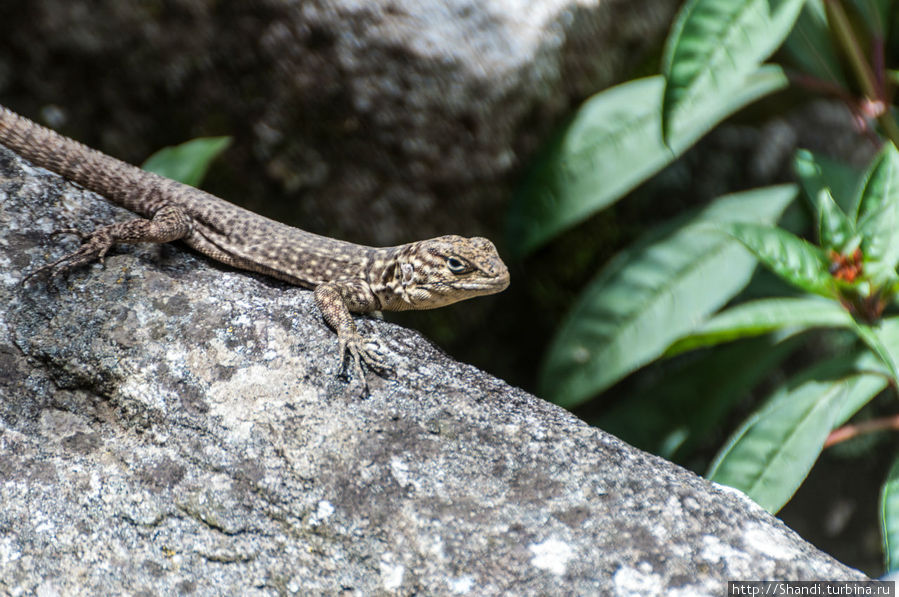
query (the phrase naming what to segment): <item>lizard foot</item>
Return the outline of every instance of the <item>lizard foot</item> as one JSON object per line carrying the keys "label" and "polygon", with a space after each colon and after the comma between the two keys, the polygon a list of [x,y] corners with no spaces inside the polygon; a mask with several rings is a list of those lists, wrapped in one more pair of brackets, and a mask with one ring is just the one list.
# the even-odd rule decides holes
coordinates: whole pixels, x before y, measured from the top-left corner
{"label": "lizard foot", "polygon": [[57,274],[97,260],[102,264],[106,254],[116,241],[113,236],[105,226],[90,234],[86,234],[76,229],[63,229],[55,231],[50,235],[72,234],[77,235],[83,244],[75,251],[71,252],[56,260],[35,270],[22,279],[22,285],[26,284],[33,278],[39,275],[46,274],[52,277]]}
{"label": "lizard foot", "polygon": [[364,394],[368,394],[368,386],[364,371],[363,364],[382,377],[391,375],[393,371],[386,362],[383,355],[377,350],[378,344],[374,341],[365,338],[358,333],[354,333],[351,337],[339,338],[340,352],[341,373],[346,373],[347,355],[352,363],[354,373],[363,385]]}

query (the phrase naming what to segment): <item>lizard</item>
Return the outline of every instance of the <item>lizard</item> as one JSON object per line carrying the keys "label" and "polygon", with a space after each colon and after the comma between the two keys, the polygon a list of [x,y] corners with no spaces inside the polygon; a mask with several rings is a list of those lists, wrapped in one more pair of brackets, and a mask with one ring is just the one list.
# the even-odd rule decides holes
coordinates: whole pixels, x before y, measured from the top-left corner
{"label": "lizard", "polygon": [[260,273],[313,291],[314,301],[325,322],[336,332],[339,352],[338,376],[345,372],[348,361],[367,392],[364,365],[381,375],[389,370],[373,341],[358,332],[352,313],[432,309],[478,296],[500,292],[509,286],[510,274],[492,242],[485,238],[448,235],[390,247],[369,247],[311,233],[267,218],[204,191],[139,168],[91,148],[0,106],[0,143],[40,167],[45,168],[137,214],[139,218],[102,226],[87,234],[77,229],[58,230],[62,234],[76,234],[82,242],[79,248],[35,270],[23,279],[23,284],[38,274],[54,275],[98,260],[102,265],[105,255],[117,243],[160,243],[180,241],[200,253],[228,266]]}

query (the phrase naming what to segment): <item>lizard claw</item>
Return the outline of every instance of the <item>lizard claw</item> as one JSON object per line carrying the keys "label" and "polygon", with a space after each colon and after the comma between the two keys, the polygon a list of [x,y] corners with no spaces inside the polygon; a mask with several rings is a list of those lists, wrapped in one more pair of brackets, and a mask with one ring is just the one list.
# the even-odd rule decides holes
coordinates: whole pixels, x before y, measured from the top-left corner
{"label": "lizard claw", "polygon": [[376,349],[378,343],[368,340],[355,332],[352,336],[339,338],[341,374],[346,373],[347,355],[352,363],[354,375],[363,383],[364,393],[368,394],[368,386],[364,371],[363,364],[381,376],[391,375],[392,370],[386,362],[383,355]]}
{"label": "lizard claw", "polygon": [[77,250],[67,254],[56,260],[35,270],[23,278],[21,283],[25,286],[32,278],[45,273],[52,277],[57,274],[91,262],[97,259],[103,265],[105,256],[114,243],[113,237],[102,229],[98,230],[91,234],[86,234],[76,229],[61,229],[54,232],[50,235],[69,234],[76,234],[83,243]]}
{"label": "lizard claw", "polygon": [[73,235],[77,236],[82,243],[86,241],[90,236],[90,234],[82,232],[80,229],[74,228],[65,228],[63,229],[58,229],[51,232],[49,236],[53,237],[61,235]]}

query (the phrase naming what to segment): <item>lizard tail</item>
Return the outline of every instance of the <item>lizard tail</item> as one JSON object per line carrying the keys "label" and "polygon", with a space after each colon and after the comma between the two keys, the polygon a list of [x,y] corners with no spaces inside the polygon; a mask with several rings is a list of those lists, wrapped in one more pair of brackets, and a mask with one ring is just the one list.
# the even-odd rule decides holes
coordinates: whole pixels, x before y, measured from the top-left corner
{"label": "lizard tail", "polygon": [[157,208],[152,197],[142,197],[142,193],[152,189],[156,186],[146,184],[147,179],[157,176],[86,146],[29,120],[0,105],[0,143],[37,165],[57,173],[78,184],[105,197],[111,201],[145,217],[151,217]]}

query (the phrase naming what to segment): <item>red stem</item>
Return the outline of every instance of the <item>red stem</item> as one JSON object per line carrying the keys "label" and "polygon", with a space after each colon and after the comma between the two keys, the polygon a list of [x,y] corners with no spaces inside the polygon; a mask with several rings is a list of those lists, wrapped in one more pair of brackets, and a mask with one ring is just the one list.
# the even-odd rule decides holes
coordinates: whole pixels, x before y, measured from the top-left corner
{"label": "red stem", "polygon": [[899,430],[899,414],[894,416],[866,421],[855,424],[845,425],[831,432],[825,442],[824,449],[861,435],[878,431],[889,430]]}

